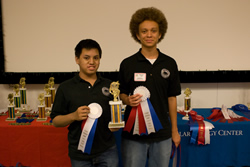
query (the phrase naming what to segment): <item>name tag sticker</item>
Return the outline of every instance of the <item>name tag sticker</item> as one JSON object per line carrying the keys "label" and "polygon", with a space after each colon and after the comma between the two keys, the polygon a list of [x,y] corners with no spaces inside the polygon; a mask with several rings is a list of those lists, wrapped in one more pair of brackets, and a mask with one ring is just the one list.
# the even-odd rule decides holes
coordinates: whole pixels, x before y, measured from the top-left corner
{"label": "name tag sticker", "polygon": [[134,81],[146,81],[146,73],[134,73]]}

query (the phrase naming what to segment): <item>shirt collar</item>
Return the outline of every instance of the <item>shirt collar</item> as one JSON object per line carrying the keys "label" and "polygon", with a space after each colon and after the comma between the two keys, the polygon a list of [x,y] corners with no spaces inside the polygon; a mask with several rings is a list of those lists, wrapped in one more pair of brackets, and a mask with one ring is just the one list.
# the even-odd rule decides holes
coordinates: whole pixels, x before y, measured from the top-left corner
{"label": "shirt collar", "polygon": [[[146,61],[147,60],[143,55],[141,52],[141,47],[137,53],[137,57],[138,61]],[[158,54],[159,53],[158,57],[155,62],[162,59],[162,55],[163,55],[157,47]]]}

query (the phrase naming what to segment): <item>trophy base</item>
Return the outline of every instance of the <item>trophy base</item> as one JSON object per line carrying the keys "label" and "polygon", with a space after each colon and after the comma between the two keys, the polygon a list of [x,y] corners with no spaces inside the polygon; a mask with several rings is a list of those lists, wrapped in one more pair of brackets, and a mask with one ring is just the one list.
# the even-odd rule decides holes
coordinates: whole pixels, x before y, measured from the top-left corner
{"label": "trophy base", "polygon": [[15,118],[7,118],[6,121],[15,121],[17,119]]}
{"label": "trophy base", "polygon": [[47,118],[37,118],[36,121],[47,121]]}
{"label": "trophy base", "polygon": [[192,109],[188,110],[185,110],[183,111],[187,114],[181,118],[183,119],[181,120],[189,120],[189,115],[188,114],[191,110]]}
{"label": "trophy base", "polygon": [[119,123],[112,123],[110,122],[108,126],[110,128],[121,128],[125,127],[125,122],[123,121]]}
{"label": "trophy base", "polygon": [[182,120],[189,120],[189,116],[184,116],[183,115]]}

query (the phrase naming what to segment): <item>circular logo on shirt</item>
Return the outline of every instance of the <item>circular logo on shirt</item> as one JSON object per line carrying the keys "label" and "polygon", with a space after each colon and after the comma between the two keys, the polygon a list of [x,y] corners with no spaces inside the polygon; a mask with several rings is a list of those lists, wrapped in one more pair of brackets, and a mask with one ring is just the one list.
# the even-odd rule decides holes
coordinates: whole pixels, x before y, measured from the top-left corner
{"label": "circular logo on shirt", "polygon": [[169,70],[168,70],[164,68],[164,69],[161,70],[161,76],[166,79],[167,78],[171,75],[170,74]]}
{"label": "circular logo on shirt", "polygon": [[109,96],[110,94],[109,89],[107,87],[103,87],[102,89],[102,93],[106,96]]}

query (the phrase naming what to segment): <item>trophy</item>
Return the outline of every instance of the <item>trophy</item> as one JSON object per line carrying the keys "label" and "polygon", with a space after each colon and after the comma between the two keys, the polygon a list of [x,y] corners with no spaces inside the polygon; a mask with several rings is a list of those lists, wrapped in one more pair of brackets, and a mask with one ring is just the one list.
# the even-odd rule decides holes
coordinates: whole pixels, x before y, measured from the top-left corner
{"label": "trophy", "polygon": [[45,117],[45,112],[44,97],[44,93],[40,93],[42,94],[39,94],[38,99],[40,102],[39,106],[38,104],[38,109],[39,115],[37,119],[37,121],[46,121],[47,119],[46,115]]}
{"label": "trophy", "polygon": [[25,77],[22,77],[20,80],[19,84],[21,85],[20,92],[21,104],[22,108],[21,106],[22,110],[20,111],[25,111],[26,109],[27,101],[26,90],[25,86],[26,84],[25,79],[26,81]]}
{"label": "trophy", "polygon": [[119,99],[120,90],[118,89],[119,87],[119,83],[118,81],[116,82],[112,82],[110,85],[109,91],[113,96],[114,97],[113,101],[109,101],[109,103],[111,107],[111,122],[109,122],[109,128],[123,128],[125,125],[124,121],[122,121],[122,112],[121,114],[122,108],[122,101],[120,100]]}
{"label": "trophy", "polygon": [[45,102],[45,110],[47,111],[47,115],[50,115],[51,105],[51,98],[50,89],[50,85],[49,84],[45,84],[44,89],[46,93],[44,96]]}
{"label": "trophy", "polygon": [[14,99],[13,101],[13,93],[12,93],[8,95],[8,99],[10,103],[8,106],[8,119],[7,117],[6,121],[14,121],[16,119],[15,114],[15,107],[13,103]]}
{"label": "trophy", "polygon": [[54,103],[55,95],[54,80],[54,77],[50,77],[48,83],[50,86],[49,90],[50,88],[51,100],[51,104],[53,104]]}
{"label": "trophy", "polygon": [[189,120],[189,118],[188,114],[191,110],[191,97],[190,96],[192,92],[189,88],[186,88],[184,92],[184,93],[186,96],[184,98],[184,112],[187,114],[181,119],[185,120]]}

